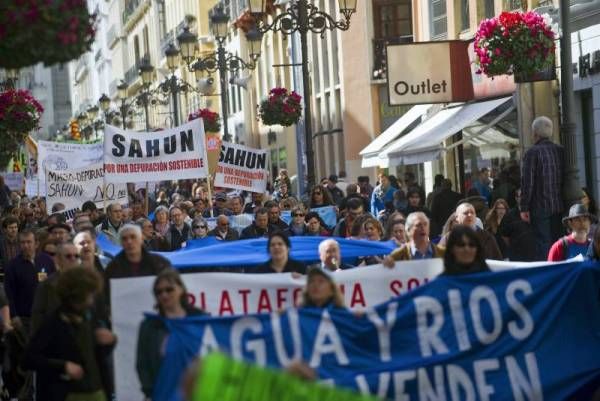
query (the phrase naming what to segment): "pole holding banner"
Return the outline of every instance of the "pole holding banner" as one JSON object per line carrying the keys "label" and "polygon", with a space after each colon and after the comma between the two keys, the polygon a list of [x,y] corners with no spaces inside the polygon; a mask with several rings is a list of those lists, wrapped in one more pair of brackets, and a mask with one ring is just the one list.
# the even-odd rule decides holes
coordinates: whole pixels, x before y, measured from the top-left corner
{"label": "pole holding banner", "polygon": [[211,177],[210,173],[207,178],[207,187],[209,204],[210,212],[210,216],[214,218],[214,214],[212,200],[211,178]]}

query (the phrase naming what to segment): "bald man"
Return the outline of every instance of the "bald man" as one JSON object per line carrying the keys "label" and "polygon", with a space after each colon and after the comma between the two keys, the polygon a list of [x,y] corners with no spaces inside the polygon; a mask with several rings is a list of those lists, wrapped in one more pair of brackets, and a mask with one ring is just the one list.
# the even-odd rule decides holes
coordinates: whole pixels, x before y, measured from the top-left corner
{"label": "bald man", "polygon": [[214,236],[217,240],[226,241],[233,241],[239,239],[239,235],[237,231],[231,228],[229,218],[224,215],[219,215],[217,218],[217,224],[215,228],[208,233],[208,236]]}

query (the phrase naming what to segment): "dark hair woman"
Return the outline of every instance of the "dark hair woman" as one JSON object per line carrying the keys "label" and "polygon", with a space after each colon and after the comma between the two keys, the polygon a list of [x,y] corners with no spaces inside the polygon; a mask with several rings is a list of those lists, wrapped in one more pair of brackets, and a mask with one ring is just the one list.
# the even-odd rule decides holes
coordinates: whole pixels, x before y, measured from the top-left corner
{"label": "dark hair woman", "polygon": [[290,256],[291,243],[287,235],[280,231],[270,233],[267,244],[267,251],[270,255],[270,259],[265,264],[261,265],[254,269],[247,269],[246,272],[251,273],[295,273],[306,274],[306,266],[301,262],[291,259]]}
{"label": "dark hair woman", "polygon": [[[144,319],[140,326],[137,345],[137,360],[136,365],[137,371],[145,397],[151,399],[164,354],[164,347],[169,334],[168,329],[163,320],[149,316]],[[206,314],[202,310],[192,307],[188,302],[186,287],[177,271],[170,269],[162,272],[156,277],[153,287],[153,291],[156,301],[155,307],[161,317],[171,319],[184,318],[188,316],[200,316]]]}
{"label": "dark hair woman", "polygon": [[331,232],[329,228],[322,219],[317,212],[308,212],[305,217],[305,221],[307,226],[307,229],[304,235],[307,236],[330,236]]}
{"label": "dark hair woman", "polygon": [[335,283],[331,274],[320,268],[316,267],[309,270],[307,277],[307,282],[303,294],[302,307],[328,308],[329,307],[344,308],[345,306],[343,297],[338,287]]}
{"label": "dark hair woman", "polygon": [[446,251],[444,255],[444,270],[442,274],[447,275],[457,275],[473,273],[485,271],[490,271],[486,263],[484,253],[484,249],[475,232],[472,228],[462,225],[456,225],[450,232],[446,245]]}
{"label": "dark hair woman", "polygon": [[334,204],[329,191],[324,186],[320,185],[316,185],[311,189],[310,196],[310,200],[309,205],[311,209],[314,208],[329,206],[334,205]]}
{"label": "dark hair woman", "polygon": [[37,372],[37,398],[49,401],[80,400],[93,401],[106,401],[108,397],[103,387],[102,377],[107,373],[103,371],[101,359],[108,355],[116,341],[116,337],[105,328],[95,328],[92,323],[93,319],[90,312],[94,303],[95,297],[102,289],[102,280],[97,272],[88,268],[76,267],[60,273],[57,284],[57,293],[61,306],[47,319],[33,336],[25,352],[24,367]]}

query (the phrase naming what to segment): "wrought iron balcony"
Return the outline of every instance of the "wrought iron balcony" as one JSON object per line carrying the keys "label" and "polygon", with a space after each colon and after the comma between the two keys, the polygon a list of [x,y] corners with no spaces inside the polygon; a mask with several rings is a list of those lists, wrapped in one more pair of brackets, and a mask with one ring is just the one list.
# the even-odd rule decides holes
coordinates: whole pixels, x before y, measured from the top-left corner
{"label": "wrought iron balcony", "polygon": [[146,54],[130,68],[126,71],[124,79],[127,84],[130,85],[138,78],[140,77],[139,73],[139,69],[142,64],[143,64],[145,60],[150,60],[150,55]]}
{"label": "wrought iron balcony", "polygon": [[407,35],[405,36],[384,38],[382,39],[373,39],[373,73],[372,78],[375,80],[383,80],[387,79],[387,66],[386,47],[389,45],[409,43],[413,42],[413,35]]}

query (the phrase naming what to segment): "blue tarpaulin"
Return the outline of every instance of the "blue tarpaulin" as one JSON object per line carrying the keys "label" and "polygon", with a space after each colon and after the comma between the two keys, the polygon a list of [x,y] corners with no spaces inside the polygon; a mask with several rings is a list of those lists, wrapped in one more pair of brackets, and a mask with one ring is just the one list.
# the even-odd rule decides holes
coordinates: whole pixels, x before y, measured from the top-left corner
{"label": "blue tarpaulin", "polygon": [[[188,248],[173,252],[159,253],[170,260],[173,266],[180,269],[206,267],[224,267],[255,266],[266,262],[269,258],[266,238],[225,242],[216,241],[204,239],[188,241]],[[336,238],[340,245],[341,254],[344,261],[352,261],[361,256],[388,255],[396,246],[392,241],[384,242]],[[329,237],[291,237],[291,258],[306,263],[312,263],[319,261],[318,248],[319,243]],[[97,241],[99,247],[106,254],[113,256],[120,252],[121,248],[113,244],[104,236],[100,235]]]}

